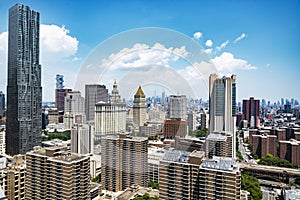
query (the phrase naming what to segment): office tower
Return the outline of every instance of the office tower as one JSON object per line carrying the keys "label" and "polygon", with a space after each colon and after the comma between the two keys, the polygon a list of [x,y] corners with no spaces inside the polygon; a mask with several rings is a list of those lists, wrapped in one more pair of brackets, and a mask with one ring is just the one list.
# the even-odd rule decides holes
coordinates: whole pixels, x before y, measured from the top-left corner
{"label": "office tower", "polygon": [[5,109],[5,96],[2,92],[1,90],[0,93],[0,116],[3,116]]}
{"label": "office tower", "polygon": [[234,158],[217,157],[213,157],[213,159],[203,160],[200,166],[199,175],[199,195],[198,199],[240,199],[241,181],[241,173],[234,159]]}
{"label": "office tower", "polygon": [[134,94],[133,109],[133,123],[135,127],[144,126],[144,125],[146,122],[146,102],[145,95],[140,85],[139,87],[135,95]]}
{"label": "office tower", "polygon": [[207,159],[208,158],[213,158],[213,156],[228,157],[232,157],[232,133],[230,132],[226,132],[222,131],[224,132],[217,132],[211,133],[207,136],[205,144],[205,150]]}
{"label": "office tower", "polygon": [[62,89],[66,86],[63,85],[64,81],[64,76],[59,74],[57,74],[56,77],[56,89]]}
{"label": "office tower", "polygon": [[161,105],[164,105],[165,103],[166,94],[164,90],[162,93],[161,101]]}
{"label": "office tower", "polygon": [[105,85],[92,84],[94,85],[85,85],[85,109],[87,121],[94,121],[95,115],[95,104],[98,102],[103,102],[107,103],[108,101],[108,88],[107,90]]}
{"label": "office tower", "polygon": [[175,200],[180,199],[187,200],[191,199],[194,200],[198,200],[200,187],[198,183],[199,166],[201,162],[201,160],[204,156],[204,152],[199,151],[195,151],[191,153],[182,151],[172,150],[174,151],[166,151],[162,159],[159,164],[159,182],[160,190],[159,198],[163,200]]}
{"label": "office tower", "polygon": [[119,94],[117,87],[116,81],[115,81],[111,95],[108,103],[102,102],[97,102],[95,108],[96,108],[95,113],[95,139],[98,140],[104,135],[113,134],[117,134],[125,131],[126,129],[126,105],[125,103],[121,101],[121,97]]}
{"label": "office tower", "polygon": [[65,98],[64,119],[65,128],[70,130],[74,123],[75,124],[80,124],[85,123],[85,118],[86,120],[84,109],[84,99],[79,91],[72,91],[68,92]]}
{"label": "office tower", "polygon": [[[56,89],[55,92],[55,107],[58,109],[59,113],[60,111],[64,112],[64,106],[65,108],[64,104],[65,102],[65,97],[67,94],[67,93],[72,91],[72,89],[67,89],[61,88],[63,89]],[[61,121],[60,123],[62,123]]]}
{"label": "office tower", "polygon": [[242,119],[247,120],[248,124],[248,128],[249,127],[255,128],[258,127],[259,123],[260,105],[260,101],[258,100],[256,100],[252,97],[251,96],[249,100],[243,100],[243,108],[242,110],[244,118]]}
{"label": "office tower", "polygon": [[74,154],[61,147],[41,148],[37,147],[32,151],[28,152],[26,155],[26,166],[25,189],[25,195],[26,199],[64,199],[68,200],[75,199],[90,199],[90,158],[84,155]]}
{"label": "office tower", "polygon": [[197,129],[196,124],[196,114],[193,112],[189,112],[187,115],[188,131],[189,135],[192,135],[195,130]]}
{"label": "office tower", "polygon": [[6,151],[6,142],[5,140],[6,136],[5,138],[6,133],[5,129],[1,129],[0,127],[0,155],[4,155]]}
{"label": "office tower", "polygon": [[85,154],[93,154],[94,134],[94,126],[85,124],[74,124],[71,130],[71,149],[72,153]]}
{"label": "office tower", "polygon": [[102,187],[107,190],[114,192],[124,190],[134,184],[144,187],[148,187],[147,160],[147,148],[148,142],[147,138],[141,137],[133,137],[126,134],[120,134],[118,135],[113,135],[102,137],[101,140],[102,155],[101,162],[101,177]]}
{"label": "office tower", "polygon": [[230,132],[233,134],[232,143],[232,155],[235,159],[236,153],[236,126],[235,128],[236,122],[236,78],[235,74],[230,77],[225,77],[220,78],[215,74],[211,74],[209,80],[209,118],[210,124],[209,129],[209,133],[212,133],[216,131],[221,131]]}
{"label": "office tower", "polygon": [[4,159],[4,165],[2,170],[3,188],[5,194],[8,200],[12,199],[24,200],[25,198],[25,176],[26,166],[24,158],[25,157],[21,155],[17,155],[13,157],[13,158],[8,165],[7,167],[6,164],[6,157],[2,157],[1,160]]}
{"label": "office tower", "polygon": [[185,120],[186,119],[187,111],[187,99],[185,95],[172,95],[170,96],[169,109],[169,118],[172,119],[181,119]]}
{"label": "office tower", "polygon": [[47,110],[47,116],[48,124],[58,124],[59,122],[59,112],[57,108],[51,108]]}
{"label": "office tower", "polygon": [[6,142],[7,146],[6,150],[8,155],[24,154],[32,149],[33,147],[41,144],[42,128],[42,98],[41,75],[41,66],[39,63],[39,34],[40,26],[39,13],[30,9],[29,7],[21,4],[17,4],[9,9],[9,25],[8,30],[9,34],[8,39],[8,71],[7,100],[7,123]]}
{"label": "office tower", "polygon": [[163,134],[166,139],[175,139],[175,136],[184,137],[187,135],[187,122],[183,120],[165,120],[163,128]]}

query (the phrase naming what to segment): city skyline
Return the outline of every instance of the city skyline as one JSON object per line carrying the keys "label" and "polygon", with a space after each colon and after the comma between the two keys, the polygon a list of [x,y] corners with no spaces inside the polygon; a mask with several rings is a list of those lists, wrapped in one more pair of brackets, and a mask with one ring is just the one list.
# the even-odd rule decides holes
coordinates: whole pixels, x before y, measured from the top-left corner
{"label": "city skyline", "polygon": [[[258,2],[251,1],[247,2],[235,2],[215,1],[211,3],[194,1],[162,2],[131,1],[126,3],[118,1],[109,2],[95,1],[85,4],[81,1],[69,3],[68,1],[46,1],[42,3],[38,1],[19,1],[44,14],[41,17],[41,63],[43,67],[42,87],[47,88],[43,94],[43,101],[54,101],[55,76],[62,73],[65,77],[65,84],[67,88],[74,88],[76,77],[88,55],[101,43],[121,32],[144,27],[159,27],[173,30],[185,35],[201,46],[211,59],[216,67],[217,72],[221,74],[236,74],[238,86],[237,91],[237,100],[248,99],[251,95],[258,99],[267,99],[273,102],[283,98],[290,98],[300,99],[300,95],[294,92],[298,90],[297,85],[297,64],[300,38],[297,34],[300,28],[300,17],[297,13],[300,7],[299,1],[291,1],[287,3],[280,1],[270,2],[266,1]],[[0,73],[0,88],[6,95],[7,49],[8,9],[18,1],[5,1],[0,3],[0,71],[5,73]],[[183,65],[179,68],[173,67],[192,86],[202,81],[191,72],[189,66]],[[208,100],[207,91],[196,93],[197,97]],[[109,87],[113,83],[113,79],[109,82],[97,82],[94,84],[104,84]],[[139,62],[146,62],[150,55],[146,53],[146,59],[139,58]],[[148,89],[142,85],[147,95],[152,96]],[[116,70],[116,74],[123,72],[121,66]],[[133,48],[127,44],[123,48]],[[123,92],[121,87],[120,92],[124,97]],[[159,93],[162,88],[155,90]]]}

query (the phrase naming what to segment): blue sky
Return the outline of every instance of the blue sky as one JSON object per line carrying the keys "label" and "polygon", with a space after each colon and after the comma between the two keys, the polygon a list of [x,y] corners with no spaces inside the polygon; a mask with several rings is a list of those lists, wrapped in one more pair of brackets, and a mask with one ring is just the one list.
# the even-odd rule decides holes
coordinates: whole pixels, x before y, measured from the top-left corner
{"label": "blue sky", "polygon": [[[273,101],[283,97],[300,99],[299,85],[300,38],[299,34],[300,30],[300,0],[280,1],[236,1],[231,0],[225,1],[167,1],[82,1],[52,0],[8,1],[0,0],[0,90],[6,91],[6,65],[5,42],[8,20],[8,9],[18,2],[28,5],[31,9],[39,11],[41,15],[41,24],[45,25],[43,29],[44,37],[41,47],[41,60],[43,71],[44,100],[53,100],[55,81],[55,74],[60,73],[65,75],[65,86],[74,87],[76,77],[91,51],[111,37],[122,32],[133,29],[147,27],[158,27],[170,29],[184,34],[192,39],[197,32],[201,32],[203,36],[193,39],[206,50],[211,49],[209,55],[213,61],[220,62],[217,67],[219,73],[237,73],[238,91],[238,100],[251,97],[269,99]],[[208,90],[196,96],[207,98]],[[230,66],[223,66],[222,62],[236,66],[230,70]],[[103,82],[110,90],[112,82]],[[213,41],[211,48],[209,43],[205,44],[209,40]],[[119,48],[133,48],[125,45]],[[241,36],[239,41],[233,42]],[[161,93],[158,88],[157,93]],[[223,48],[219,48],[223,44]]]}

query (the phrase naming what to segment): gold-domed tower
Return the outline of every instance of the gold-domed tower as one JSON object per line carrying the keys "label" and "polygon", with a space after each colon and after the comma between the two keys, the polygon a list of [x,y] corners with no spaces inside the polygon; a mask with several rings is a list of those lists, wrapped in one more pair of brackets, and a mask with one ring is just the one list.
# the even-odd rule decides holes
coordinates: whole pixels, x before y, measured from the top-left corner
{"label": "gold-domed tower", "polygon": [[139,87],[135,95],[134,94],[133,109],[133,122],[135,127],[138,128],[139,126],[143,126],[146,121],[146,100],[145,95],[140,85]]}

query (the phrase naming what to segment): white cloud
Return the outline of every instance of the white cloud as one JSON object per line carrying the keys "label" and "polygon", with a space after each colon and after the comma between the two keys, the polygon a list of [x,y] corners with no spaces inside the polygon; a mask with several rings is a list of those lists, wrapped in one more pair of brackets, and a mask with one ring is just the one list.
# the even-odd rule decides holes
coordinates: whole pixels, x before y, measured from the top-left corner
{"label": "white cloud", "polygon": [[257,68],[248,63],[248,61],[242,59],[234,58],[234,55],[231,53],[227,52],[223,52],[220,56],[217,56],[211,60],[212,63],[210,64],[214,64],[219,72],[233,72],[236,70],[252,70]]}
{"label": "white cloud", "polygon": [[161,65],[169,67],[171,62],[177,61],[180,57],[184,57],[189,56],[185,46],[181,46],[180,48],[172,48],[174,47],[167,48],[163,45],[159,43],[154,44],[152,47],[145,44],[136,43],[132,48],[125,48],[115,54],[111,54],[108,59],[103,59],[100,67],[110,68],[114,70],[119,69],[130,69],[143,67],[149,65]]}
{"label": "white cloud", "polygon": [[212,47],[213,43],[212,40],[207,40],[205,44],[207,47]]}
{"label": "white cloud", "polygon": [[8,36],[8,32],[4,32],[0,34],[0,65],[6,65],[7,53]]}
{"label": "white cloud", "polygon": [[245,35],[247,34],[243,33],[233,41],[235,42],[233,43],[236,43],[245,38],[247,36]]}
{"label": "white cloud", "polygon": [[43,61],[49,61],[53,59],[60,60],[60,59],[70,57],[75,55],[78,49],[78,45],[79,41],[76,38],[69,35],[70,31],[64,27],[65,26],[60,27],[56,25],[44,25],[43,23],[40,27],[41,53],[41,57]]}
{"label": "white cloud", "polygon": [[216,50],[219,51],[223,49],[228,45],[229,41],[229,40],[226,41],[221,44],[221,45],[216,47]]}
{"label": "white cloud", "polygon": [[267,65],[266,63],[266,67],[270,67],[271,65],[269,62]]}
{"label": "white cloud", "polygon": [[201,38],[203,34],[200,32],[195,32],[193,36],[195,40],[196,38],[197,40]]}
{"label": "white cloud", "polygon": [[208,49],[201,50],[202,53],[211,54],[213,50],[212,48],[208,48]]}

